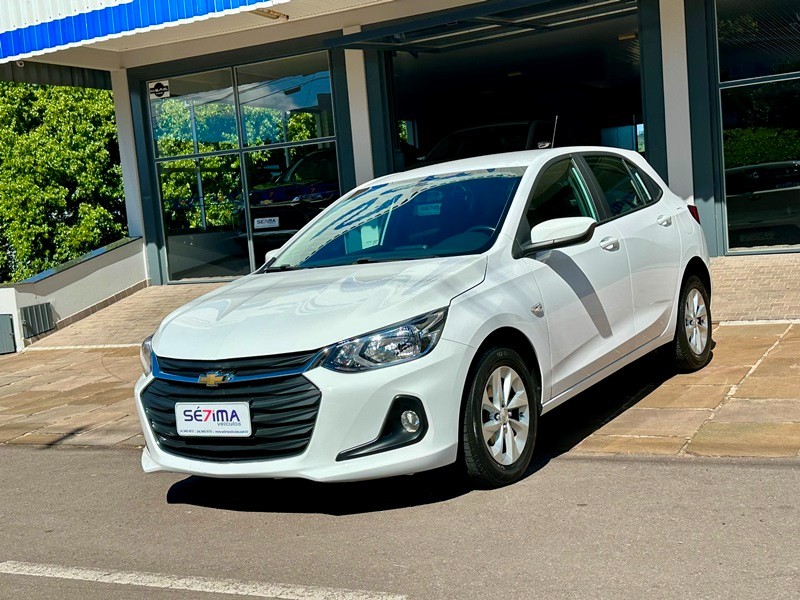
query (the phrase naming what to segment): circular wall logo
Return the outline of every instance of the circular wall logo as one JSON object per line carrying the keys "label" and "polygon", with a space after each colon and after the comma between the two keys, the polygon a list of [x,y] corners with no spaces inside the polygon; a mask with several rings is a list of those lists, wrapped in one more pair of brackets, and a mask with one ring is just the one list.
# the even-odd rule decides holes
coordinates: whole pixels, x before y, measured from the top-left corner
{"label": "circular wall logo", "polygon": [[169,85],[169,81],[156,81],[148,84],[148,88],[150,99],[157,99],[166,98],[170,97]]}

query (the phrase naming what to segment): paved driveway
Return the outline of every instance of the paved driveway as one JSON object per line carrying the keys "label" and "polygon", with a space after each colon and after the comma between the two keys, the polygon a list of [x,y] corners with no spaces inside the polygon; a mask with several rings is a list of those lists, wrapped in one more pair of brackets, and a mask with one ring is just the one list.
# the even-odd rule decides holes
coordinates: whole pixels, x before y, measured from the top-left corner
{"label": "paved driveway", "polygon": [[[786,319],[800,317],[800,254],[771,257],[738,257],[713,260],[715,288],[714,313],[717,321],[712,362],[695,374],[674,375],[657,353],[642,359],[549,414],[542,422],[541,451],[551,454],[634,454],[797,457],[800,453],[800,324]],[[0,443],[44,445],[114,446],[135,447],[143,444],[130,390],[140,373],[138,345],[172,309],[218,286],[204,284],[154,287],[142,291],[48,337],[18,355],[0,357]],[[753,318],[772,322],[743,323],[741,305],[752,307]]]}

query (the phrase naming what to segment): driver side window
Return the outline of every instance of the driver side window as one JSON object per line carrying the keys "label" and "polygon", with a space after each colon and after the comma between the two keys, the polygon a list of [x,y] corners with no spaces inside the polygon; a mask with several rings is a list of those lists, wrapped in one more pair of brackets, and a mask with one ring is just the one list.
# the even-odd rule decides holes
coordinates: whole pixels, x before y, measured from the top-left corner
{"label": "driver side window", "polygon": [[530,231],[535,225],[551,219],[569,217],[589,217],[597,221],[599,220],[586,185],[578,169],[573,160],[567,158],[551,165],[544,170],[536,184],[526,212],[524,224],[520,231],[521,243],[527,242]]}

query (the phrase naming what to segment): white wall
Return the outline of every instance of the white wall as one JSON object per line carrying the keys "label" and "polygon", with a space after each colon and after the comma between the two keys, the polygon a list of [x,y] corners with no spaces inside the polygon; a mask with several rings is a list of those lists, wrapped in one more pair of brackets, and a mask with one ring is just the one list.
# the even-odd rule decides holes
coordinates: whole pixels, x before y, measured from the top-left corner
{"label": "white wall", "polygon": [[[372,153],[372,145],[368,99],[365,60],[363,51],[347,49],[344,53],[352,138],[356,184],[361,184],[374,178],[374,167]],[[361,32],[361,26],[345,28],[342,32],[346,35]]]}
{"label": "white wall", "polygon": [[128,232],[129,237],[142,237],[144,233],[143,216],[135,145],[131,103],[126,69],[118,69],[110,71],[119,145]]}
{"label": "white wall", "polygon": [[20,308],[46,302],[51,302],[56,322],[66,319],[117,294],[146,280],[145,262],[142,241],[137,239],[49,276],[39,281],[15,284],[11,287],[0,288],[0,314],[9,314],[13,316],[17,350],[23,349],[23,335],[19,313]]}
{"label": "white wall", "polygon": [[20,350],[22,346],[22,334],[20,321],[17,310],[17,293],[15,287],[2,287],[0,290],[0,315],[11,315],[14,329],[14,336],[17,350]]}
{"label": "white wall", "polygon": [[668,182],[671,189],[677,194],[687,199],[693,199],[694,194],[689,95],[688,64],[684,0],[660,0],[660,9],[665,112]]}

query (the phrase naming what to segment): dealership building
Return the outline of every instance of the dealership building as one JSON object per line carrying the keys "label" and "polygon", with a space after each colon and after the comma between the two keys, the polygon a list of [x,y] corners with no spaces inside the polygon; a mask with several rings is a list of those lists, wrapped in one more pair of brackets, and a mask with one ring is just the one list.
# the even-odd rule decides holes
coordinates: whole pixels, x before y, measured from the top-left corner
{"label": "dealership building", "polygon": [[[368,179],[442,158],[515,149],[591,143],[641,151],[676,193],[696,202],[712,255],[797,251],[800,239],[800,0],[273,0],[33,0],[0,15],[0,79],[97,87],[114,90],[130,242],[112,252],[123,253],[127,287],[235,277],[250,272],[317,207]],[[78,312],[66,306],[56,312],[59,320]],[[282,203],[298,210],[274,212]]]}

